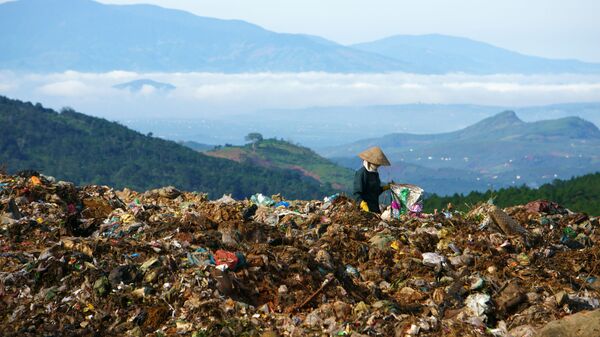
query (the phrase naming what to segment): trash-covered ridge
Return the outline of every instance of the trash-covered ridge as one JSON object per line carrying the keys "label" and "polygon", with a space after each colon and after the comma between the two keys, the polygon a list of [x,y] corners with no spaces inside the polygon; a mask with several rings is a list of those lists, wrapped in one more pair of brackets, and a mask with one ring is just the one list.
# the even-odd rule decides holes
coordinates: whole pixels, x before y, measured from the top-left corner
{"label": "trash-covered ridge", "polygon": [[168,187],[141,193],[125,189],[120,192],[105,186],[80,186],[31,173],[18,176],[0,175],[0,331],[7,336],[360,336],[535,336],[552,336],[552,332],[572,325],[599,332],[600,283],[598,219],[571,212],[551,202],[538,201],[504,210],[484,203],[465,214],[450,211],[391,219],[360,211],[353,201],[343,196],[310,201],[293,201],[259,196],[240,202],[227,197],[211,202],[203,194],[184,192]]}

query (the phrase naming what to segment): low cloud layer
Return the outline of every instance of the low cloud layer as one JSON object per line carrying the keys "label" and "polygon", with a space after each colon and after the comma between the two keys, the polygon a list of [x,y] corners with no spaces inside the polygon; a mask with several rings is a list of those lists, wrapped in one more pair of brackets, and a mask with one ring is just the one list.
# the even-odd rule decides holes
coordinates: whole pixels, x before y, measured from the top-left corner
{"label": "low cloud layer", "polygon": [[75,97],[93,94],[94,88],[89,86],[83,82],[78,80],[68,80],[66,81],[54,82],[46,84],[40,87],[39,88],[39,92],[45,95],[51,96],[66,97]]}
{"label": "low cloud layer", "polygon": [[[567,102],[600,101],[600,76],[564,75],[497,75],[481,76],[460,74],[442,75],[424,75],[397,73],[383,74],[274,73],[240,74],[189,73],[138,73],[117,71],[106,73],[83,73],[71,72],[47,74],[20,74],[9,72],[0,72],[0,94],[15,98],[37,102],[55,108],[69,106],[86,113],[113,119],[148,117],[169,117],[186,118],[256,112],[263,109],[284,108],[299,108],[315,106],[343,106],[386,105],[410,103],[460,103],[511,106],[542,105]],[[149,79],[174,85],[176,89],[168,91],[161,90],[145,85],[137,92],[117,89],[112,86],[139,79]]]}

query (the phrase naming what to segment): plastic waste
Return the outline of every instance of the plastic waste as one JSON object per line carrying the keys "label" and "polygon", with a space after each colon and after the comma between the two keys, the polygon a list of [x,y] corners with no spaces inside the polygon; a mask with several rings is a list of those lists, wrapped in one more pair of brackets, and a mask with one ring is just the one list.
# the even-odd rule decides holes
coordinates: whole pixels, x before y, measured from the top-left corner
{"label": "plastic waste", "polygon": [[398,218],[403,214],[410,212],[417,214],[421,213],[423,208],[422,201],[424,190],[416,185],[406,184],[390,184],[390,189],[392,197],[391,207],[392,211],[392,217]]}
{"label": "plastic waste", "polygon": [[471,314],[477,317],[488,318],[484,315],[489,312],[490,306],[490,302],[491,298],[488,294],[483,294],[477,293],[479,294],[473,294],[468,296],[465,301],[465,304]]}
{"label": "plastic waste", "polygon": [[422,254],[423,260],[422,259],[423,264],[427,266],[434,267],[439,266],[446,262],[446,258],[440,254],[428,252]]}
{"label": "plastic waste", "polygon": [[221,250],[217,250],[211,257],[211,261],[218,267],[223,267],[221,268],[229,269],[234,271],[244,266],[245,266],[246,262],[245,258],[243,254],[239,252],[235,253],[229,251]]}
{"label": "plastic waste", "polygon": [[256,205],[259,206],[267,206],[267,207],[275,205],[275,201],[269,197],[262,195],[264,194],[259,193],[254,195],[249,199]]}
{"label": "plastic waste", "polygon": [[324,198],[323,201],[322,209],[328,209],[336,199],[340,196],[339,193],[337,193],[332,195],[331,195]]}
{"label": "plastic waste", "polygon": [[360,274],[356,268],[350,265],[347,265],[346,268],[346,273],[352,277],[359,277],[360,275]]}
{"label": "plastic waste", "polygon": [[232,198],[231,194],[225,194],[219,199],[215,200],[215,203],[224,204],[232,204],[236,202],[235,199]]}

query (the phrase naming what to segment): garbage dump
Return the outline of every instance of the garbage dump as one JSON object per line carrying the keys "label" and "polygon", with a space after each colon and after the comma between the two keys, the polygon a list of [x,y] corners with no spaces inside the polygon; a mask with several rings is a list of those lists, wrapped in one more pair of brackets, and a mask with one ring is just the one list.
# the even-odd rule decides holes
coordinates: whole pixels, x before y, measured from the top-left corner
{"label": "garbage dump", "polygon": [[285,200],[279,195],[234,201],[229,195],[211,202],[203,193],[182,192],[171,186],[146,192],[118,191],[105,186],[78,186],[32,172],[16,176],[0,175],[0,330],[4,336],[369,336],[521,336],[573,334],[584,331],[560,327],[581,327],[591,337],[599,325],[587,323],[591,317],[598,317],[600,304],[599,219],[572,212],[546,201],[503,209],[485,203],[467,213],[443,212],[432,214],[390,216],[384,221],[379,216],[361,211],[353,201],[340,194],[313,201]]}

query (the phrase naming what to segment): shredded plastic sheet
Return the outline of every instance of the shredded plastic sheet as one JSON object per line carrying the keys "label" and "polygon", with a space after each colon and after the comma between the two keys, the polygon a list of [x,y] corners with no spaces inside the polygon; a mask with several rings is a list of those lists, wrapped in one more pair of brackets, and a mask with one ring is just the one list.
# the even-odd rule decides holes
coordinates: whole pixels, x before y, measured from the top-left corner
{"label": "shredded plastic sheet", "polygon": [[392,201],[391,205],[392,211],[392,216],[395,218],[399,218],[399,216],[408,212],[421,213],[423,208],[422,201],[424,190],[418,186],[410,184],[391,184],[390,189],[392,197]]}
{"label": "shredded plastic sheet", "polygon": [[491,297],[486,294],[472,294],[474,295],[469,295],[465,301],[466,307],[470,310],[472,314],[478,317],[484,317],[484,314],[488,312],[490,307],[489,304]]}
{"label": "shredded plastic sheet", "polygon": [[256,205],[259,206],[267,206],[269,207],[275,205],[275,201],[269,197],[262,195],[264,194],[259,193],[254,195],[249,199]]}

